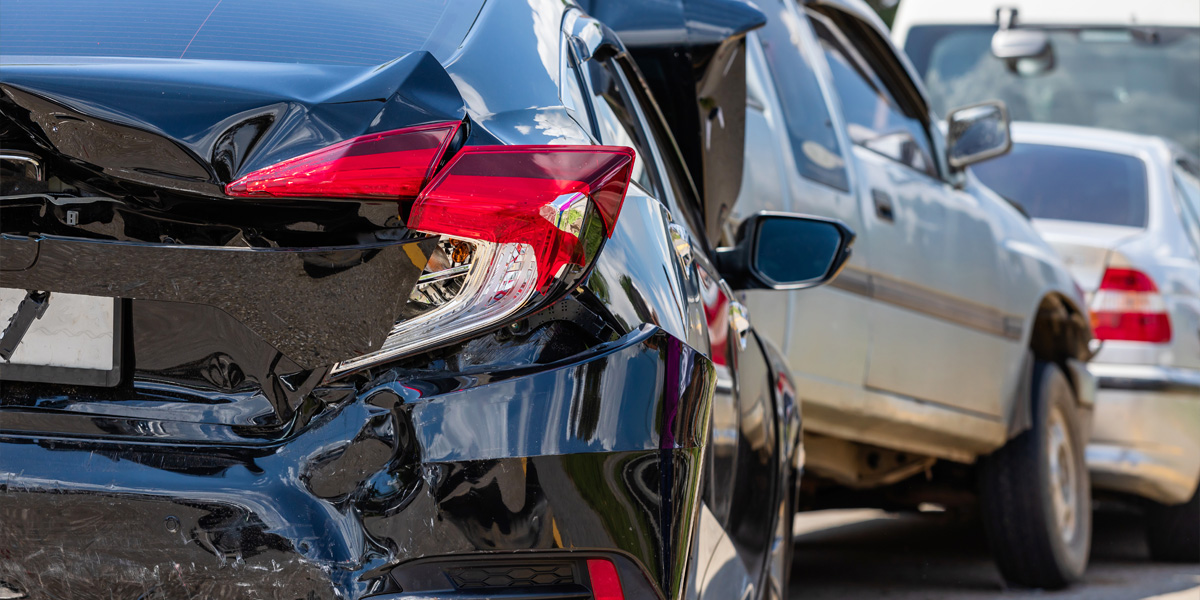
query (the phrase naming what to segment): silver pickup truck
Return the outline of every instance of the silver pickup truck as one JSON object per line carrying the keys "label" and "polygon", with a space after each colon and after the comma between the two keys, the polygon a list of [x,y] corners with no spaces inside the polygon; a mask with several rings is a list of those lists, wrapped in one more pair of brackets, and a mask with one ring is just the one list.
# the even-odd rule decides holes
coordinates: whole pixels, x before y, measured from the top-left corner
{"label": "silver pickup truck", "polygon": [[786,356],[803,403],[806,458],[800,505],[809,508],[864,506],[896,508],[980,506],[997,564],[1009,582],[1036,587],[1061,587],[1080,577],[1087,563],[1091,534],[1090,483],[1084,460],[1096,384],[1085,366],[1092,334],[1084,297],[1061,260],[1018,209],[980,183],[965,167],[1005,153],[1010,146],[1006,108],[1000,103],[979,104],[950,112],[944,135],[914,69],[889,40],[887,30],[866,4],[858,0],[760,1],[769,23],[748,36],[748,102],[743,186],[730,227],[760,211],[790,211],[840,219],[860,234],[853,256],[832,287],[784,295],[748,294],[745,300],[756,323]]}
{"label": "silver pickup truck", "polygon": [[897,8],[891,34],[921,75],[935,112],[991,98],[1004,100],[1014,121],[1014,151],[1000,160],[980,164],[975,172],[992,189],[1027,208],[1037,229],[1058,250],[1088,296],[1096,337],[1104,343],[1088,367],[1099,380],[1094,433],[1086,455],[1095,490],[1110,499],[1114,490],[1128,495],[1123,503],[1146,506],[1148,545],[1154,559],[1200,562],[1200,500],[1196,493],[1200,470],[1200,278],[1200,225],[1197,205],[1200,140],[1200,0],[1161,2],[1078,2],[1071,0],[1007,0],[998,4],[952,0],[906,0]]}

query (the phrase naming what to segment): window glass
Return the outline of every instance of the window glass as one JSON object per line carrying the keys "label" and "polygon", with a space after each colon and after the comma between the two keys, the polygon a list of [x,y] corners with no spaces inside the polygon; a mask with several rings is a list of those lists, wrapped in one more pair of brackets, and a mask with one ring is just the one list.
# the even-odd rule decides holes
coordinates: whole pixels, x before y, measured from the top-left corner
{"label": "window glass", "polygon": [[881,81],[868,62],[845,37],[820,19],[814,18],[812,23],[830,67],[833,83],[838,95],[851,141],[928,175],[937,177],[937,167],[932,158],[929,138],[922,121],[917,117],[907,115]]}
{"label": "window glass", "polygon": [[646,160],[649,156],[627,94],[622,85],[610,61],[587,60],[586,64],[591,84],[591,91],[595,96],[592,103],[594,109],[599,138],[603,144],[634,148],[636,154],[631,179],[656,195],[661,196],[661,191],[658,185],[652,168]]}
{"label": "window glass", "polygon": [[1021,204],[1033,218],[1063,220],[1138,227],[1145,227],[1147,220],[1147,178],[1145,165],[1141,159],[1131,155],[1061,146],[1017,143],[1008,154],[975,165],[970,168],[983,183],[1005,198]]}
{"label": "window glass", "polygon": [[309,0],[151,0],[0,0],[0,55],[50,55],[225,60],[360,65],[380,65],[412,51],[425,50],[444,59],[465,36],[481,6],[482,0],[449,3],[444,0],[358,0],[343,2],[324,2]]}
{"label": "window glass", "polygon": [[924,80],[934,110],[945,115],[948,109],[992,99],[1005,100],[1013,120],[1062,123],[1130,131],[1173,139],[1195,155],[1200,155],[1200,42],[1200,28],[1151,26],[1096,28],[1046,28],[1055,61],[1046,71],[1020,76],[989,51],[995,25],[931,25],[911,28],[906,39],[906,50]]}
{"label": "window glass", "polygon": [[780,4],[770,13],[766,26],[757,32],[774,86],[779,96],[797,170],[804,177],[845,191],[849,190],[845,161],[835,133],[832,118],[804,45],[806,24],[785,5]]}
{"label": "window glass", "polygon": [[692,181],[675,142],[634,68],[627,57],[619,57],[617,62],[621,67],[621,81],[624,88],[636,100],[631,106],[639,118],[640,130],[646,134],[648,146],[653,149],[655,155],[646,155],[646,159],[652,162],[657,157],[656,173],[664,178],[664,184],[669,184],[670,192],[663,190],[660,199],[677,218],[681,218],[692,232],[699,234],[704,232],[701,204]]}

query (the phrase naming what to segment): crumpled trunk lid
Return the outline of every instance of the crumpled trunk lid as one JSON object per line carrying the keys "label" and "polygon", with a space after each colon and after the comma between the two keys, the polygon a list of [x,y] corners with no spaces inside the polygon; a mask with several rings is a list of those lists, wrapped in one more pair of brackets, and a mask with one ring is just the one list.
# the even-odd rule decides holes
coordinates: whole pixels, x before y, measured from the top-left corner
{"label": "crumpled trunk lid", "polygon": [[417,52],[375,67],[186,60],[39,58],[7,57],[0,79],[0,145],[7,156],[0,196],[0,288],[60,293],[119,299],[122,365],[118,389],[105,391],[5,382],[4,406],[41,407],[50,395],[120,401],[112,415],[137,415],[132,398],[180,404],[179,420],[281,428],[333,363],[378,349],[398,317],[437,240],[404,227],[405,206],[395,202],[229,198],[223,186],[245,173],[361,135],[428,123],[463,120],[463,102],[449,76],[429,53]]}

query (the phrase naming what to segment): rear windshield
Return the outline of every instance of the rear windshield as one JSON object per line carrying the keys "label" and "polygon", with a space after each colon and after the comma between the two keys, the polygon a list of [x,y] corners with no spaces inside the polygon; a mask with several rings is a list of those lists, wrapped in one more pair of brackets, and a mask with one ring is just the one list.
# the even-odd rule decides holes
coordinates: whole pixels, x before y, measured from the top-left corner
{"label": "rear windshield", "polygon": [[74,56],[228,60],[359,65],[380,65],[412,51],[425,50],[444,60],[464,37],[484,0],[8,0],[0,0],[0,55]]}
{"label": "rear windshield", "polygon": [[1132,156],[1101,151],[1035,144],[1015,144],[1009,154],[973,166],[972,170],[980,180],[1002,196],[1022,205],[1033,218],[1063,220],[1140,227],[1145,227],[1147,218],[1147,178],[1145,165],[1141,159]]}

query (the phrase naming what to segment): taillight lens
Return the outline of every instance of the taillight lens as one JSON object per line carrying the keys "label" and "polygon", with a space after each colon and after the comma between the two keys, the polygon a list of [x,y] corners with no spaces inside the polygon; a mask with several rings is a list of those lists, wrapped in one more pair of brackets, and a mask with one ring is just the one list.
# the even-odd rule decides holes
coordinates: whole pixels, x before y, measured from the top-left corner
{"label": "taillight lens", "polygon": [[594,207],[606,237],[611,236],[630,177],[634,153],[628,148],[589,146],[501,146],[463,148],[421,194],[411,210],[408,226],[417,230],[495,243],[516,243],[529,246],[539,267],[535,285],[542,293],[567,264],[584,265],[584,223],[590,207]]}
{"label": "taillight lens", "polygon": [[300,197],[413,200],[407,226],[442,237],[409,299],[404,313],[378,351],[334,365],[333,376],[440,344],[500,322],[527,306],[539,292],[544,299],[563,289],[570,267],[585,268],[604,238],[611,237],[630,179],[634,153],[631,148],[602,146],[476,146],[463,148],[434,176],[460,124],[440,123],[357,137],[246,175],[226,186],[227,195],[246,197]]}
{"label": "taillight lens", "polygon": [[271,166],[248,174],[228,184],[225,189],[227,195],[247,197],[389,198],[399,200],[413,200],[431,176],[459,126],[459,122],[444,122],[360,136]]}
{"label": "taillight lens", "polygon": [[1091,316],[1095,339],[1162,343],[1170,342],[1172,335],[1170,323],[1164,299],[1151,278],[1141,271],[1125,268],[1108,268],[1104,275],[1100,287],[1091,303]]}

